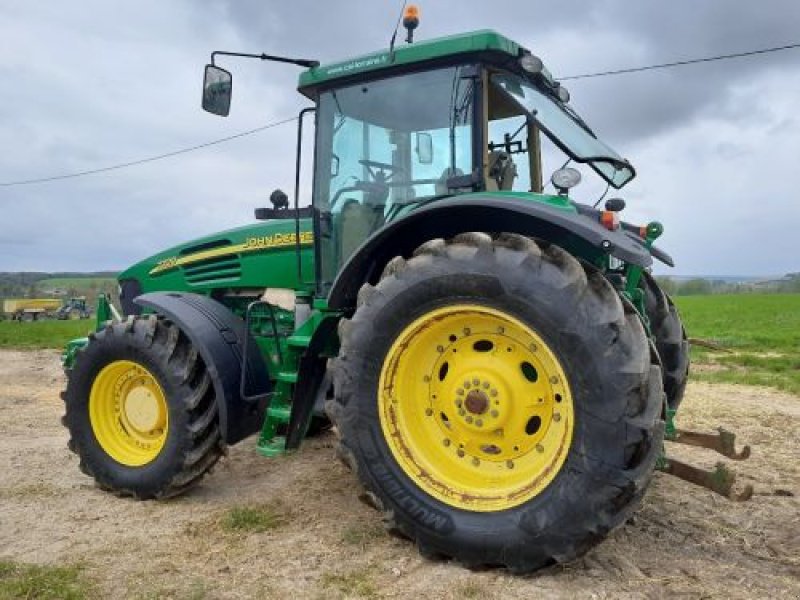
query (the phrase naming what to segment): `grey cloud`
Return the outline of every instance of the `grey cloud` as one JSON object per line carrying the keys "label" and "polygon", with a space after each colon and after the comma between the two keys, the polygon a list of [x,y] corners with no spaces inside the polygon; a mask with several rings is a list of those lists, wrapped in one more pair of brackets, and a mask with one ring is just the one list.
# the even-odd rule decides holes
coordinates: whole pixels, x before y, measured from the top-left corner
{"label": "grey cloud", "polygon": [[[332,61],[386,47],[401,3],[352,0],[347,2],[234,0],[123,3],[85,0],[77,3],[5,3],[0,10],[0,34],[11,51],[0,56],[4,117],[0,123],[0,180],[6,181],[96,167],[168,151],[294,115],[307,101],[295,93],[296,67],[224,58],[235,77],[234,106],[229,119],[216,119],[199,111],[200,74],[211,50],[260,51]],[[678,257],[680,273],[773,272],[766,265],[797,270],[798,242],[786,237],[780,246],[750,247],[735,241],[800,218],[792,184],[783,177],[762,183],[760,175],[769,168],[793,170],[791,157],[800,154],[796,115],[800,49],[763,57],[570,83],[575,105],[600,134],[638,165],[639,177],[623,194],[629,200],[628,219],[661,218],[668,227],[664,245]],[[4,247],[0,269],[89,270],[120,268],[153,252],[198,235],[248,222],[273,188],[291,189],[294,171],[294,126],[287,125],[238,141],[135,168],[47,185],[0,189],[0,242]],[[800,4],[787,0],[756,3],[623,1],[486,2],[423,1],[419,39],[483,28],[494,28],[539,53],[558,76],[797,42]],[[753,208],[764,193],[769,197],[769,212]],[[597,186],[588,180],[577,194],[593,195]],[[714,219],[720,226],[713,232],[704,225]]]}

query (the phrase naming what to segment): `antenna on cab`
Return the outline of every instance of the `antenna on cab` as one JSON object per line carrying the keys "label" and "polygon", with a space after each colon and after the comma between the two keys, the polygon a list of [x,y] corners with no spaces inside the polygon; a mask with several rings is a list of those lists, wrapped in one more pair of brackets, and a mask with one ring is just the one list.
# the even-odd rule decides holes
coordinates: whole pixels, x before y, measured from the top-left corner
{"label": "antenna on cab", "polygon": [[407,0],[404,0],[403,4],[401,8],[400,15],[397,20],[395,29],[391,38],[390,43],[389,51],[390,61],[393,61],[394,55],[394,48],[399,27],[400,23],[404,16]]}

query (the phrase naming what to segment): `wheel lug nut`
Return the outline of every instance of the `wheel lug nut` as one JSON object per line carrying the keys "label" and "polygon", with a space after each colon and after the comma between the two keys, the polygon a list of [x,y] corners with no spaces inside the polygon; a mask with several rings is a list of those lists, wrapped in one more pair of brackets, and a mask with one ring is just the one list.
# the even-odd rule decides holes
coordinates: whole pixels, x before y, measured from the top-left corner
{"label": "wheel lug nut", "polygon": [[489,382],[484,382],[483,384],[483,388],[485,389],[489,389],[490,385]]}
{"label": "wheel lug nut", "polygon": [[459,388],[457,391],[457,394],[460,395],[464,395],[464,393],[465,393],[463,388]]}
{"label": "wheel lug nut", "polygon": [[531,352],[535,352],[537,351],[537,347],[536,344],[530,344],[529,348]]}
{"label": "wheel lug nut", "polygon": [[502,334],[503,333],[505,332],[504,327],[500,326],[497,329],[498,333]]}
{"label": "wheel lug nut", "polygon": [[470,389],[471,387],[471,385],[469,381],[464,381],[463,387],[465,388],[463,389]]}
{"label": "wheel lug nut", "polygon": [[496,389],[492,389],[490,392],[490,394],[492,397],[496,397],[498,394],[497,390]]}
{"label": "wheel lug nut", "polygon": [[506,463],[507,468],[512,469],[514,468],[514,464],[513,461],[509,460]]}
{"label": "wheel lug nut", "polygon": [[471,329],[469,328],[465,328],[463,329],[464,335],[470,335],[471,333]]}
{"label": "wheel lug nut", "polygon": [[459,399],[458,398],[455,402],[455,405],[460,408],[462,405],[463,404],[461,400]]}
{"label": "wheel lug nut", "polygon": [[536,447],[535,446],[537,452],[542,453],[544,452],[544,448],[541,444],[537,444]]}
{"label": "wheel lug nut", "polygon": [[458,413],[460,416],[464,416],[466,413],[464,409],[460,409],[458,412]]}
{"label": "wheel lug nut", "polygon": [[492,410],[490,413],[491,416],[495,418],[497,418],[499,414],[497,410]]}
{"label": "wheel lug nut", "polygon": [[473,417],[469,416],[466,416],[466,419],[465,419],[467,423],[472,423],[473,421]]}
{"label": "wheel lug nut", "polygon": [[426,416],[430,416],[429,417],[433,415],[433,411],[431,408],[427,408],[425,411]]}
{"label": "wheel lug nut", "polygon": [[475,425],[479,427],[480,427],[484,424],[483,423],[481,419],[477,419],[476,421],[475,419]]}
{"label": "wheel lug nut", "polygon": [[448,439],[444,439],[443,441],[443,445],[446,447],[448,447],[451,445],[451,441]]}
{"label": "wheel lug nut", "polygon": [[427,375],[426,374],[423,378],[423,381],[426,383],[430,382],[430,377]]}
{"label": "wheel lug nut", "polygon": [[561,417],[560,413],[555,413],[553,416],[553,420],[558,423],[561,419]]}
{"label": "wheel lug nut", "polygon": [[464,457],[465,455],[465,454],[464,450],[460,449],[457,451],[457,455],[460,457]]}
{"label": "wheel lug nut", "polygon": [[437,345],[437,350],[440,354],[441,353],[444,351],[444,347],[441,345]]}
{"label": "wheel lug nut", "polygon": [[480,385],[480,381],[478,378],[474,378],[472,381],[473,385],[477,386],[476,387]]}
{"label": "wheel lug nut", "polygon": [[555,375],[550,378],[550,383],[552,384],[556,384],[559,382],[559,378]]}
{"label": "wheel lug nut", "polygon": [[480,464],[480,460],[476,457],[472,459],[472,464],[475,466],[479,466]]}

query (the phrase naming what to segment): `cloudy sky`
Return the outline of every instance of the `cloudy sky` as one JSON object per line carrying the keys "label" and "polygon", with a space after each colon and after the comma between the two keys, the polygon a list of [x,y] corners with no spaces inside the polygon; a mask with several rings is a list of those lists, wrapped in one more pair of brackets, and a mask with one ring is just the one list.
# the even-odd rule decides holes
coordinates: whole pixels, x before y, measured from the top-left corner
{"label": "cloudy sky", "polygon": [[[401,3],[370,0],[276,0],[138,1],[102,0],[48,1],[0,0],[0,183],[75,172],[139,159],[230,135],[294,115],[307,103],[295,91],[298,67],[234,59],[220,62],[234,72],[235,100],[229,119],[204,114],[199,107],[202,70],[212,50],[274,53],[333,61],[386,47]],[[800,236],[790,228],[800,224],[800,205],[795,177],[800,169],[800,49],[759,56],[643,73],[569,82],[575,107],[602,137],[636,165],[639,177],[623,190],[627,221],[662,220],[667,230],[660,244],[677,258],[674,274],[763,275],[800,271]],[[295,125],[290,123],[230,142],[131,168],[35,185],[0,186],[0,271],[120,269],[160,249],[210,232],[251,222],[253,207],[262,206],[273,188],[293,188]],[[431,0],[421,3],[420,39],[491,27],[538,53],[556,77],[758,49],[800,42],[800,3],[794,1],[664,0],[507,0],[501,3],[465,0]],[[592,200],[595,187],[588,181],[573,194],[580,200]]]}

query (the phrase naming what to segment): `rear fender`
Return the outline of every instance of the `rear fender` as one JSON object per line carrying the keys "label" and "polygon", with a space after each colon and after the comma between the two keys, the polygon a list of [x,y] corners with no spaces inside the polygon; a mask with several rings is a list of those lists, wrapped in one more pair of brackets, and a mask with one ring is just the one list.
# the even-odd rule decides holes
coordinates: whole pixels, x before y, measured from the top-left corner
{"label": "rear fender", "polygon": [[248,401],[241,397],[240,386],[243,351],[246,332],[244,320],[233,313],[220,303],[205,296],[190,293],[168,292],[147,293],[137,297],[135,303],[169,319],[188,337],[204,361],[213,382],[217,399],[222,439],[228,444],[233,444],[260,430],[266,407],[266,394],[271,391],[271,383],[266,366],[252,337],[248,340],[247,375],[244,393],[248,396],[258,396],[260,400]]}
{"label": "rear fender", "polygon": [[549,241],[555,244],[572,248],[579,256],[586,257],[605,253],[635,265],[648,268],[652,263],[652,257],[646,248],[620,230],[610,231],[598,222],[577,212],[566,211],[539,202],[483,195],[464,198],[456,197],[437,201],[383,227],[358,248],[342,269],[333,284],[328,296],[328,306],[334,310],[354,309],[358,290],[364,282],[376,283],[383,268],[389,260],[398,255],[407,257],[422,243],[438,237],[447,238],[468,231],[501,232],[515,233]]}

